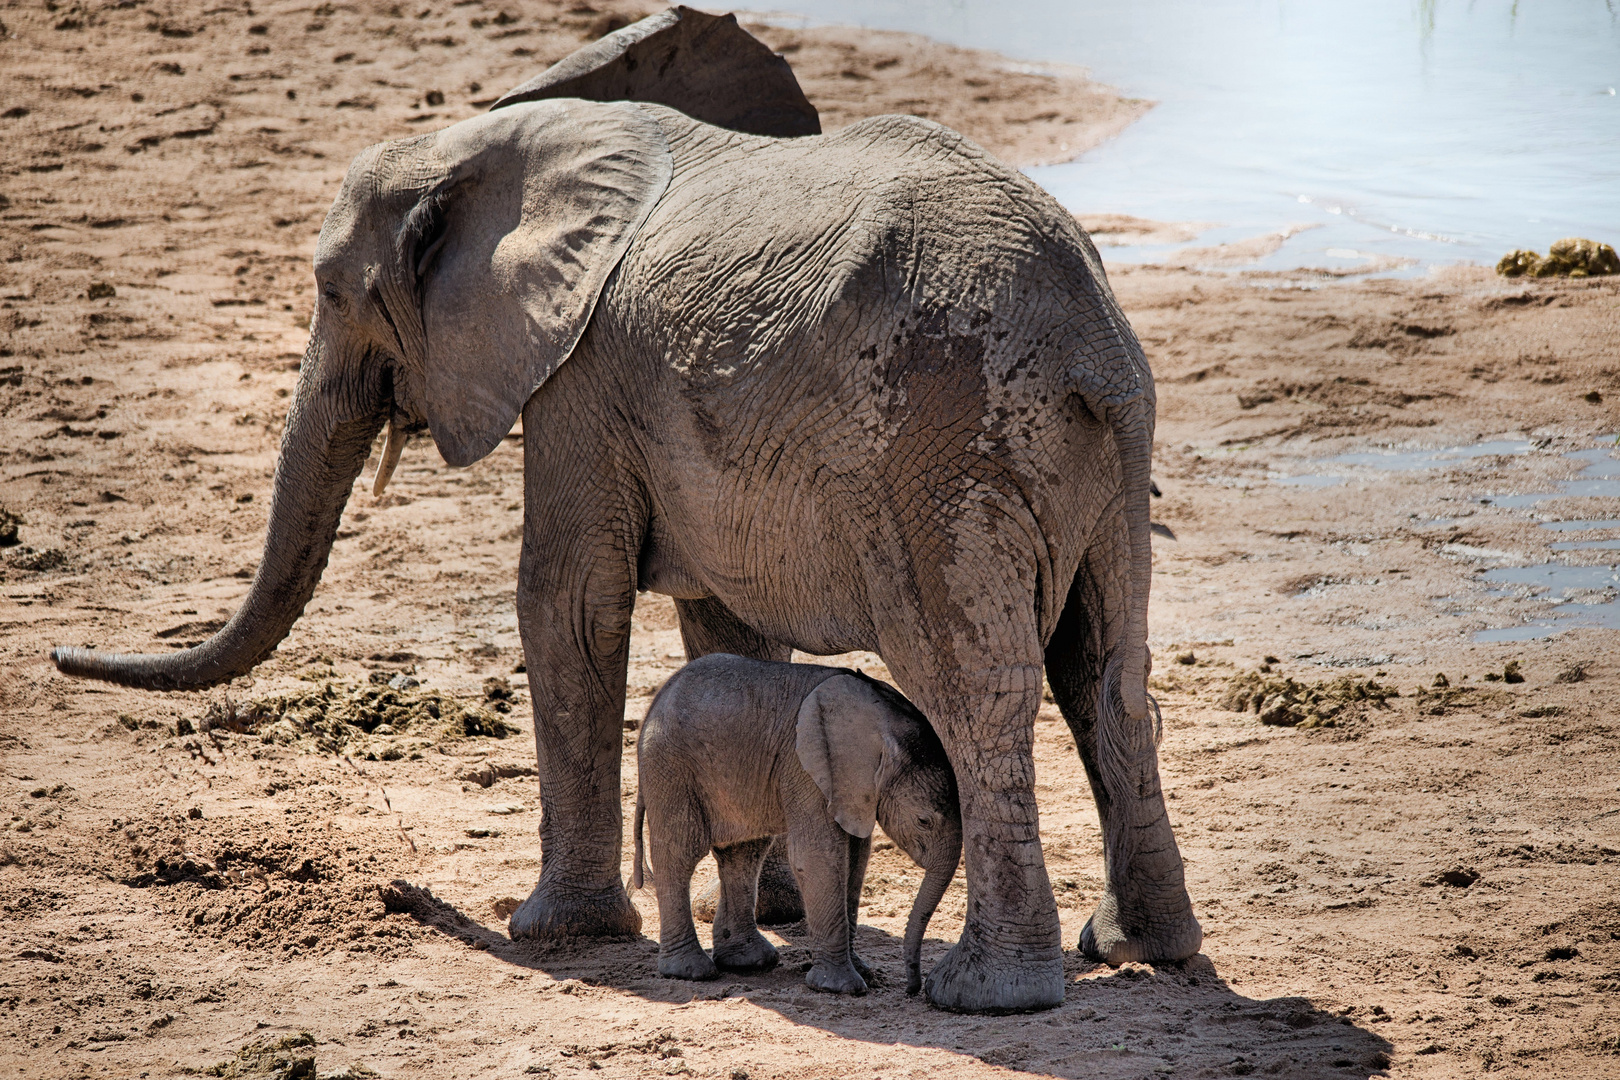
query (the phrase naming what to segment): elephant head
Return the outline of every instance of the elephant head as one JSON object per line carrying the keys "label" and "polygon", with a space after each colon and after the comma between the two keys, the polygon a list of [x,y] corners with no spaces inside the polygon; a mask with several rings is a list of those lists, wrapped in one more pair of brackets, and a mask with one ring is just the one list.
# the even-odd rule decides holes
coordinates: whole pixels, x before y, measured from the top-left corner
{"label": "elephant head", "polygon": [[495,110],[430,135],[374,146],[355,159],[323,226],[316,253],[317,305],[276,469],[264,555],[246,600],[223,629],[195,649],[156,655],[105,654],[79,648],[55,648],[51,657],[62,672],[151,689],[203,689],[245,674],[276,649],[311,598],[330,553],[343,508],[379,430],[388,428],[373,490],[382,493],[408,433],[429,431],[447,464],[465,466],[489,453],[511,428],[526,401],[569,356],[589,322],[601,289],[670,180],[670,156],[659,124],[625,99],[660,102],[703,119],[759,133],[798,136],[820,128],[785,62],[737,27],[735,21],[677,7],[583,48],[500,101]]}
{"label": "elephant head", "polygon": [[924,716],[892,687],[858,673],[827,678],[807,696],[798,713],[796,744],[799,760],[825,796],[837,823],[854,837],[870,837],[875,823],[881,823],[886,834],[926,871],[908,920],[903,948],[907,971],[907,993],[916,994],[921,988],[920,951],[927,925],[955,874],[962,850],[962,824],[954,774],[941,743]]}

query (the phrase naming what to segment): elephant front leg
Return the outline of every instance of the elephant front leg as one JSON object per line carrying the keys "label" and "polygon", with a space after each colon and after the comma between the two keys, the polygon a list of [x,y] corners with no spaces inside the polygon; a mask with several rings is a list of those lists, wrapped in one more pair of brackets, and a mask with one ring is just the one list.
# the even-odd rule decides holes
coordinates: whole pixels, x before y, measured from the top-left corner
{"label": "elephant front leg", "polygon": [[807,926],[811,940],[812,963],[804,982],[813,989],[831,993],[865,994],[869,986],[852,963],[849,905],[850,836],[826,815],[825,808],[812,805],[803,808],[788,833],[788,857],[805,901]]}
{"label": "elephant front leg", "polygon": [[876,983],[874,971],[855,950],[855,943],[858,926],[858,912],[872,847],[872,838],[849,836],[849,880],[847,901],[851,965],[868,985]]}
{"label": "elephant front leg", "polygon": [[[789,662],[792,656],[792,647],[765,638],[742,621],[716,597],[675,601],[687,661],[720,651],[759,660]],[[767,852],[758,876],[755,918],[760,925],[778,925],[796,922],[805,917],[805,909],[786,856],[785,838],[779,836]],[[699,902],[710,899],[709,890],[705,891]]]}
{"label": "elephant front leg", "polygon": [[[635,576],[630,510],[615,511],[616,497],[612,490],[569,489],[565,465],[534,465],[535,447],[527,446],[528,492],[517,607],[533,704],[541,809],[541,872],[535,890],[510,918],[511,937],[548,940],[636,935],[642,920],[626,893],[620,871],[623,819],[620,784],[624,699]],[[598,515],[581,524],[576,504],[592,506]],[[568,506],[551,505],[566,493]]]}

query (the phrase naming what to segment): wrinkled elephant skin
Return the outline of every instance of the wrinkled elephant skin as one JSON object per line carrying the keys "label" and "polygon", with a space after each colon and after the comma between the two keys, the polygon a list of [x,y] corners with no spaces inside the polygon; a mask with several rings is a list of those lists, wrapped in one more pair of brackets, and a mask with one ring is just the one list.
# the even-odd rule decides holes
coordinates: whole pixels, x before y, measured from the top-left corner
{"label": "wrinkled elephant skin", "polygon": [[428,432],[452,466],[477,460],[523,416],[526,506],[517,607],[534,705],[542,808],[540,882],[510,924],[518,938],[635,933],[640,921],[621,883],[620,737],[632,609],[638,589],[675,596],[689,650],[785,659],[791,647],[820,655],[872,649],[936,729],[958,778],[969,902],[963,937],[927,979],[929,999],[947,1009],[1002,1011],[1056,1006],[1064,996],[1058,915],[1041,856],[1031,737],[1045,673],[1080,746],[1105,828],[1106,896],[1082,946],[1105,959],[1174,960],[1197,950],[1199,939],[1159,786],[1145,634],[1149,571],[1148,470],[1154,423],[1153,379],[1089,242],[1068,213],[1030,181],[950,130],[912,117],[874,117],[831,134],[781,140],[708,126],[665,106],[556,99],[519,103],[432,134],[372,148],[357,159],[324,226],[315,262],[320,301],[278,465],[264,560],[243,607],[215,637],[194,649],[154,657],[57,650],[63,671],[148,687],[196,689],[245,673],[277,646],[314,592],[345,501],[377,432]]}
{"label": "wrinkled elephant skin", "polygon": [[[635,824],[635,888],[644,885],[644,848],[651,850],[661,929],[659,973],[676,978],[711,979],[721,970],[756,971],[776,966],[778,954],[757,930],[755,889],[766,850],[775,836],[786,836],[790,863],[804,899],[813,961],[804,981],[816,990],[865,994],[874,972],[854,953],[854,934],[873,830],[876,824],[926,872],[908,923],[904,946],[909,993],[921,986],[919,955],[925,928],[957,869],[961,852],[961,824],[954,778],[942,746],[926,719],[892,688],[847,669],[760,661],[716,653],[688,664],[660,690],[642,727],[638,747],[639,780]],[[689,888],[694,867],[712,850],[720,873],[712,958],[701,948],[693,922]]]}

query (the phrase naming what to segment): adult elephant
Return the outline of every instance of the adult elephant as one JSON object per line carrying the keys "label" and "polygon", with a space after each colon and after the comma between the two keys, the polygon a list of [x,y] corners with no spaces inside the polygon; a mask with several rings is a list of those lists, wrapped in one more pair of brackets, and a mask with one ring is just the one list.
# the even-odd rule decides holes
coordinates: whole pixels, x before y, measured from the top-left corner
{"label": "adult elephant", "polygon": [[[1152,377],[1090,243],[1069,214],[1031,182],[941,125],[897,115],[862,121],[835,134],[776,139],[716,126],[664,105],[535,96],[433,134],[371,147],[355,160],[321,232],[315,260],[319,300],[276,471],[265,555],[243,606],[214,638],[188,651],[148,657],[56,649],[62,671],[155,689],[203,688],[245,673],[276,648],[313,594],[353,484],[384,426],[380,488],[406,433],[427,430],[449,465],[478,461],[523,417],[526,504],[517,605],[534,708],[542,801],[542,875],[510,926],[515,937],[633,933],[640,921],[621,884],[620,735],[632,610],[638,589],[674,596],[690,653],[726,650],[763,657],[873,649],[937,728],[958,776],[969,904],[960,940],[928,977],[929,999],[948,1009],[1001,1011],[1055,1006],[1063,997],[1060,927],[1039,841],[1031,741],[1044,670],[1079,745],[1105,831],[1106,888],[1080,947],[1107,961],[1182,959],[1201,944],[1159,787],[1145,628],[1150,568],[1148,493],[1155,404]],[[617,64],[653,39],[633,26],[585,67]]]}

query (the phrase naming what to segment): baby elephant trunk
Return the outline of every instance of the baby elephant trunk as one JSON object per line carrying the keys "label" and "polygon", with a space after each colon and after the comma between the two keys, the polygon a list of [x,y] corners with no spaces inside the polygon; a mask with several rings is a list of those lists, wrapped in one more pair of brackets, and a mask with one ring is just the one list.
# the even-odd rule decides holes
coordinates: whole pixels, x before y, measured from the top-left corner
{"label": "baby elephant trunk", "polygon": [[962,836],[959,824],[929,852],[930,860],[921,886],[908,920],[903,946],[907,975],[907,994],[915,996],[921,989],[920,953],[923,937],[930,920],[954,876],[961,856]]}

